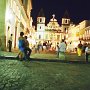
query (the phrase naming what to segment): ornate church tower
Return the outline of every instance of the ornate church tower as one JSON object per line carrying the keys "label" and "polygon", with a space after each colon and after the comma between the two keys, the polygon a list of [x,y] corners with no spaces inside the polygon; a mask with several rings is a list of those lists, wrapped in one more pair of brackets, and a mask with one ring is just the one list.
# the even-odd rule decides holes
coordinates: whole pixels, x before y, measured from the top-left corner
{"label": "ornate church tower", "polygon": [[44,39],[45,27],[45,17],[43,9],[41,9],[38,15],[37,20],[37,39],[42,40]]}
{"label": "ornate church tower", "polygon": [[62,25],[62,30],[64,33],[68,33],[68,29],[70,25],[70,20],[69,15],[67,11],[66,10],[62,19],[62,23],[61,27]]}

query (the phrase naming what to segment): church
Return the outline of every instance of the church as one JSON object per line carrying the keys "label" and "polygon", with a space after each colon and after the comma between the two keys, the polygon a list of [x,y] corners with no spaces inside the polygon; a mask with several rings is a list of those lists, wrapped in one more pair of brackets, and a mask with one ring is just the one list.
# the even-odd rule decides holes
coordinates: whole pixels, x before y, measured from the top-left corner
{"label": "church", "polygon": [[43,44],[44,41],[52,43],[52,47],[53,45],[54,47],[58,44],[56,43],[60,43],[62,39],[66,39],[65,40],[67,39],[68,29],[70,25],[70,20],[67,10],[65,13],[62,19],[62,23],[61,27],[58,23],[57,19],[55,18],[55,14],[52,15],[52,18],[51,18],[49,23],[45,26],[45,17],[43,9],[41,9],[38,15],[37,20],[37,30],[36,34],[37,38],[35,39],[39,42],[40,40]]}
{"label": "church", "polygon": [[37,24],[36,37],[36,41],[43,43],[44,41],[52,43],[53,48],[54,47],[58,44],[56,43],[60,43],[63,38],[66,42],[67,44],[68,45],[71,41],[73,45],[73,48],[77,47],[77,46],[80,40],[82,43],[82,44],[86,43],[90,44],[90,20],[84,20],[78,24],[77,25],[72,22],[71,21],[71,20],[67,11],[65,11],[64,16],[62,18],[61,25],[59,25],[57,19],[55,18],[55,14],[52,15],[52,17],[47,25],[45,25],[45,18],[46,20],[43,9],[41,9],[38,15],[37,20]]}
{"label": "church", "polygon": [[83,43],[87,42],[86,43],[90,44],[90,20],[84,20],[76,25],[77,24],[72,23],[67,11],[64,14],[61,21],[61,25],[59,25],[59,24],[56,18],[55,19],[55,14],[52,15],[52,17],[47,25],[46,26],[45,20],[46,20],[43,9],[41,9],[37,17],[37,26],[35,31],[35,27],[32,26],[32,21],[33,21],[31,16],[32,4],[32,0],[3,0],[0,4],[1,6],[0,11],[1,9],[0,20],[0,36],[2,43],[1,49],[3,50],[7,50],[8,46],[8,41],[11,34],[13,34],[13,38],[12,47],[13,50],[17,50],[18,46],[18,41],[19,33],[22,31],[27,35],[30,43],[32,43],[32,47],[35,42],[39,42],[43,43],[44,41],[47,42],[51,42],[54,47],[58,44],[56,43],[60,43],[62,39],[66,39],[65,40],[67,44],[71,42],[73,43],[73,47],[76,47],[80,40]]}

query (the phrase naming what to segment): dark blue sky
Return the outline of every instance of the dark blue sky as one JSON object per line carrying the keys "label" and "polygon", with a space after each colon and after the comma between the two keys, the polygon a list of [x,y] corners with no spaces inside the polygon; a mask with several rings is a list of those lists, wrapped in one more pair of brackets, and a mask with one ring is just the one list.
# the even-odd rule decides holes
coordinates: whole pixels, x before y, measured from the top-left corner
{"label": "dark blue sky", "polygon": [[52,17],[53,12],[54,13],[56,17],[57,21],[58,19],[59,24],[61,24],[61,19],[63,16],[66,10],[68,11],[69,16],[71,19],[71,21],[75,23],[76,24],[77,24],[83,20],[88,19],[89,21],[90,17],[90,0],[32,0],[33,8],[32,12],[32,16],[34,21],[34,24],[36,24],[36,18],[41,8],[43,8],[46,19],[46,22],[47,24]]}

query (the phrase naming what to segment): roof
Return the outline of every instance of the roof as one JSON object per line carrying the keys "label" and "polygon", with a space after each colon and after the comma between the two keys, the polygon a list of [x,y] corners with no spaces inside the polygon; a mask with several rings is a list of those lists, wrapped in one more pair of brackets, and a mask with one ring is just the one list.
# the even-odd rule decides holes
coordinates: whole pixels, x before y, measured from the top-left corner
{"label": "roof", "polygon": [[67,10],[66,10],[63,17],[64,18],[70,19],[69,15]]}
{"label": "roof", "polygon": [[41,8],[39,12],[38,17],[45,17],[43,8]]}

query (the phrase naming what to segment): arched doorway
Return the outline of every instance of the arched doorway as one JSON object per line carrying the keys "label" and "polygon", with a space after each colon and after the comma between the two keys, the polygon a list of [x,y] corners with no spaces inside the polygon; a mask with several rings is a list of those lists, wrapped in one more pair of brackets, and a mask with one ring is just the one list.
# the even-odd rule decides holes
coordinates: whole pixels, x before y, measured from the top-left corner
{"label": "arched doorway", "polygon": [[14,34],[14,50],[17,50],[18,46],[18,39],[19,35],[20,25],[19,21],[16,21]]}

